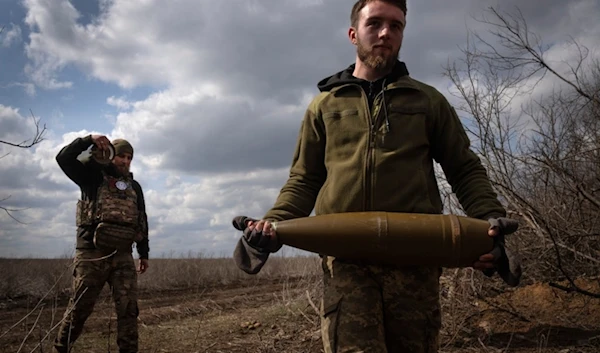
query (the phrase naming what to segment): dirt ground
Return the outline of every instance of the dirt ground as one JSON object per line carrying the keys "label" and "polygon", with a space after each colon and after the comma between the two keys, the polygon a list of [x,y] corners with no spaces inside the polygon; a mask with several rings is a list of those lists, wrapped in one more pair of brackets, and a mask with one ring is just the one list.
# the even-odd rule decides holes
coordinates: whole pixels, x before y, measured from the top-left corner
{"label": "dirt ground", "polygon": [[[255,281],[251,284],[219,286],[202,290],[142,293],[139,304],[140,352],[232,353],[285,352],[293,353],[322,352],[319,319],[316,309],[319,297],[316,278],[284,278],[276,280]],[[468,303],[477,309],[475,313],[463,318],[457,330],[443,329],[440,353],[457,352],[549,352],[553,353],[600,352],[600,300],[562,291],[544,284],[534,284]],[[64,298],[56,298],[32,310],[37,303],[4,300],[0,305],[0,352],[51,352],[51,341],[56,333],[52,328],[59,322],[67,304]],[[73,353],[118,352],[115,342],[116,324],[111,302],[108,296],[104,295],[86,324],[84,332],[72,351]],[[599,292],[599,283],[582,283],[582,287]],[[444,317],[445,321],[452,320],[456,327],[456,318]],[[29,316],[18,324],[30,312]]]}

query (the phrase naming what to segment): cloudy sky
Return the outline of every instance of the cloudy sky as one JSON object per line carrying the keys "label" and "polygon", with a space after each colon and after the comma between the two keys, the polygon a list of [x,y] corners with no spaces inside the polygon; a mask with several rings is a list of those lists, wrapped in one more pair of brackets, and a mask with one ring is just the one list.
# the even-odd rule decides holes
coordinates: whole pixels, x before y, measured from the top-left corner
{"label": "cloudy sky", "polygon": [[[0,5],[0,109],[0,140],[18,142],[30,138],[34,130],[31,112],[48,128],[43,142],[30,149],[19,149],[0,144],[0,197],[0,206],[22,210],[12,213],[22,224],[0,211],[0,257],[50,257],[71,256],[75,237],[74,216],[79,189],[61,172],[54,159],[59,150],[75,138],[94,133],[130,140],[136,149],[132,170],[144,189],[150,224],[151,257],[196,254],[230,256],[239,234],[231,227],[232,216],[243,214],[259,217],[271,206],[286,178],[300,122],[307,104],[317,92],[316,82],[352,64],[355,52],[347,37],[351,0],[227,0],[219,1],[177,0],[165,1],[79,0],[1,0]],[[488,5],[511,11],[518,4],[533,31],[542,35],[547,44],[558,53],[571,36],[598,48],[600,33],[600,2],[596,0],[547,1],[437,0],[409,0],[405,41],[400,55],[414,78],[431,84],[447,95],[450,84],[442,75],[444,63],[460,59],[459,47],[465,43],[467,29],[484,29],[472,18],[482,15]]]}

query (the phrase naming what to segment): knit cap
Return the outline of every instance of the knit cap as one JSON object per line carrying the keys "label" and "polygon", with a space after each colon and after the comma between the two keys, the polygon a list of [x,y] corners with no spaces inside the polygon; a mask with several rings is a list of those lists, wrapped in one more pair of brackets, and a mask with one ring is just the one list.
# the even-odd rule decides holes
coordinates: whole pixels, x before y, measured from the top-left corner
{"label": "knit cap", "polygon": [[132,146],[127,140],[123,139],[114,139],[112,143],[115,149],[115,154],[118,155],[124,153],[130,153],[133,158],[133,153],[134,151]]}

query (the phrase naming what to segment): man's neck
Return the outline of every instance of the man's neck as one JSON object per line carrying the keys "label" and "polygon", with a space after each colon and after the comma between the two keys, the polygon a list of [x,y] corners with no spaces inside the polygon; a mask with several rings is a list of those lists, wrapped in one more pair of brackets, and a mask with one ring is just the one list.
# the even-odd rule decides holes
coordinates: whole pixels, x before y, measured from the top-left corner
{"label": "man's neck", "polygon": [[354,71],[353,72],[353,76],[357,78],[373,82],[387,75],[392,72],[393,66],[386,70],[376,70],[367,66],[357,57]]}

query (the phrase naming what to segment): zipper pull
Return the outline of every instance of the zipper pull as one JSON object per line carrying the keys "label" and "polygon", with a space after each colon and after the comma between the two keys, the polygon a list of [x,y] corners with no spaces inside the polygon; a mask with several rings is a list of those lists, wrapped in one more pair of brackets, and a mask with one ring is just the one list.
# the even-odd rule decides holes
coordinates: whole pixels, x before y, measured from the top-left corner
{"label": "zipper pull", "polygon": [[377,133],[375,130],[375,125],[373,122],[371,125],[371,131],[369,141],[370,139],[370,147],[373,148],[375,147],[375,142],[377,137]]}
{"label": "zipper pull", "polygon": [[385,98],[385,94],[386,88],[384,87],[386,86],[382,87],[382,93],[383,107],[385,118],[386,130],[386,134],[390,132],[390,126],[387,109],[387,104]]}

